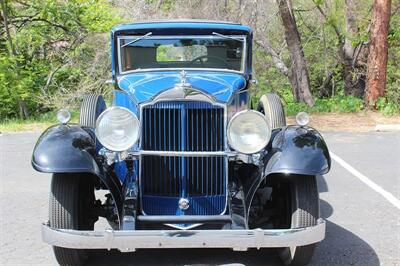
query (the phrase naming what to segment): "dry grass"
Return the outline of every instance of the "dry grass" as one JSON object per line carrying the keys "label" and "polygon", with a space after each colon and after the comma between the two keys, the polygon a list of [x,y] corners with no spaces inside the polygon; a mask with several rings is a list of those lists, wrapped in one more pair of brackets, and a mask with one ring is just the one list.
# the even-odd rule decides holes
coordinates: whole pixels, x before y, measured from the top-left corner
{"label": "dry grass", "polygon": [[[388,117],[376,112],[367,111],[369,112],[347,113],[314,113],[310,114],[311,118],[310,126],[322,131],[360,132],[374,131],[375,126],[378,124],[400,124],[400,115]],[[9,121],[4,123],[0,123],[0,133],[32,131],[43,131],[51,125],[58,122],[54,120],[38,121]],[[287,119],[287,124],[295,124],[295,117],[290,115]],[[77,122],[76,114],[73,114],[72,122]]]}
{"label": "dry grass", "polygon": [[[376,112],[366,111],[368,112],[348,113],[314,113],[310,114],[311,119],[310,126],[315,128],[321,131],[330,131],[353,132],[365,132],[374,131],[376,124],[400,124],[400,115],[389,117],[385,116],[380,113]],[[295,124],[295,116],[291,116],[287,118],[289,124]]]}

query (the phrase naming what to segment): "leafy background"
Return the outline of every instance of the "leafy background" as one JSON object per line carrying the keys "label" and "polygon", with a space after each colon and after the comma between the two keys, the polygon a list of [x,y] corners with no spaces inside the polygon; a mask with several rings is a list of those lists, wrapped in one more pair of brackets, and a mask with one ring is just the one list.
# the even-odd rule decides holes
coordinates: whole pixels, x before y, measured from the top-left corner
{"label": "leafy background", "polygon": [[[188,18],[238,21],[253,26],[256,44],[254,50],[254,73],[260,84],[253,89],[252,102],[255,104],[260,96],[267,92],[276,92],[281,96],[288,114],[293,114],[301,110],[311,112],[357,112],[364,109],[363,98],[344,95],[343,84],[343,67],[339,64],[338,41],[335,28],[340,30],[356,46],[361,43],[368,43],[372,1],[361,0],[357,2],[357,10],[353,10],[359,31],[351,36],[345,34],[345,0],[301,0],[293,2],[293,10],[301,36],[304,51],[309,71],[313,95],[317,102],[313,108],[294,102],[288,78],[278,71],[270,55],[257,42],[268,41],[289,68],[290,59],[283,37],[283,29],[278,15],[276,2],[268,0],[226,0],[222,1],[204,0],[138,0],[134,1],[118,0],[64,0],[26,0],[4,1],[7,10],[13,51],[4,28],[4,17],[0,18],[0,121],[19,119],[38,120],[53,117],[51,112],[62,107],[77,110],[82,95],[89,92],[102,93],[109,97],[111,89],[103,83],[110,78],[109,31],[115,25],[132,21],[165,18]],[[393,0],[392,5],[392,13],[389,36],[389,56],[386,95],[377,102],[378,110],[386,115],[397,115],[400,111],[400,29],[399,0]],[[328,86],[323,85],[329,74],[331,78]],[[319,12],[318,6],[324,11],[325,17]],[[359,70],[355,69],[353,75],[359,75]]]}

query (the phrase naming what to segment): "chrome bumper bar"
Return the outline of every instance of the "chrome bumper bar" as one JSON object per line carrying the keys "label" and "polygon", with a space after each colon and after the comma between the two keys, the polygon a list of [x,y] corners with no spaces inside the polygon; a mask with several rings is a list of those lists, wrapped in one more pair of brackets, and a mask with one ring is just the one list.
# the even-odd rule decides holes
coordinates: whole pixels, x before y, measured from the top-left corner
{"label": "chrome bumper bar", "polygon": [[130,252],[139,249],[168,248],[230,248],[243,251],[249,248],[263,248],[278,247],[301,246],[312,244],[323,240],[325,236],[325,220],[319,219],[317,225],[305,228],[264,230],[260,229],[248,230],[148,230],[126,231],[121,230],[89,231],[83,231],[64,229],[54,229],[45,224],[42,225],[42,237],[45,243],[55,246],[77,249],[118,249],[124,252]]}

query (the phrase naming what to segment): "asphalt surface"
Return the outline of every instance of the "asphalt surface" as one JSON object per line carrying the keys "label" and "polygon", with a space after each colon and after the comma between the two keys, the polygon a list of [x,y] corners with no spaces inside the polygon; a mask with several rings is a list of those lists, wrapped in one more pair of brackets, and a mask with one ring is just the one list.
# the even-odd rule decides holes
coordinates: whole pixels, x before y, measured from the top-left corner
{"label": "asphalt surface", "polygon": [[[312,261],[312,265],[400,265],[400,210],[336,162],[333,161],[331,172],[318,180],[321,202],[321,216],[327,220],[327,231],[325,240],[319,243]],[[0,265],[56,265],[51,248],[40,240],[40,223],[47,220],[50,175],[35,172],[30,166],[30,156],[38,134],[34,133],[0,134]],[[331,151],[385,190],[400,200],[400,133],[369,133],[323,133]],[[140,250],[134,253],[103,252],[90,261],[90,265],[281,265],[279,259],[272,250],[237,252],[226,250]]]}

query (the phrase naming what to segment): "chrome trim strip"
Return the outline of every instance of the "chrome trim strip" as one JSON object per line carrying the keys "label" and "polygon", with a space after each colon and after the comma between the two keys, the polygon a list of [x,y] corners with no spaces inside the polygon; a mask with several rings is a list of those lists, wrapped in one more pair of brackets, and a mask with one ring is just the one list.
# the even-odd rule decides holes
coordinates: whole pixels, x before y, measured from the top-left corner
{"label": "chrome trim strip", "polygon": [[261,229],[245,230],[140,230],[134,231],[116,230],[108,229],[104,231],[84,231],[65,229],[58,229],[52,228],[45,224],[42,224],[42,237],[43,241],[50,245],[67,248],[80,249],[116,249],[127,252],[134,251],[141,248],[149,249],[164,248],[231,248],[234,250],[246,250],[249,248],[266,248],[296,246],[303,246],[322,241],[325,236],[325,230],[326,224],[323,219],[319,219],[317,225],[305,228],[283,229],[269,229],[265,230]]}
{"label": "chrome trim strip", "polygon": [[141,151],[136,151],[128,152],[129,155],[136,156],[150,155],[155,156],[179,157],[205,157],[220,156],[224,156],[233,157],[238,155],[238,153],[234,151],[219,151],[203,152],[181,151],[159,151],[143,150],[139,150]]}

